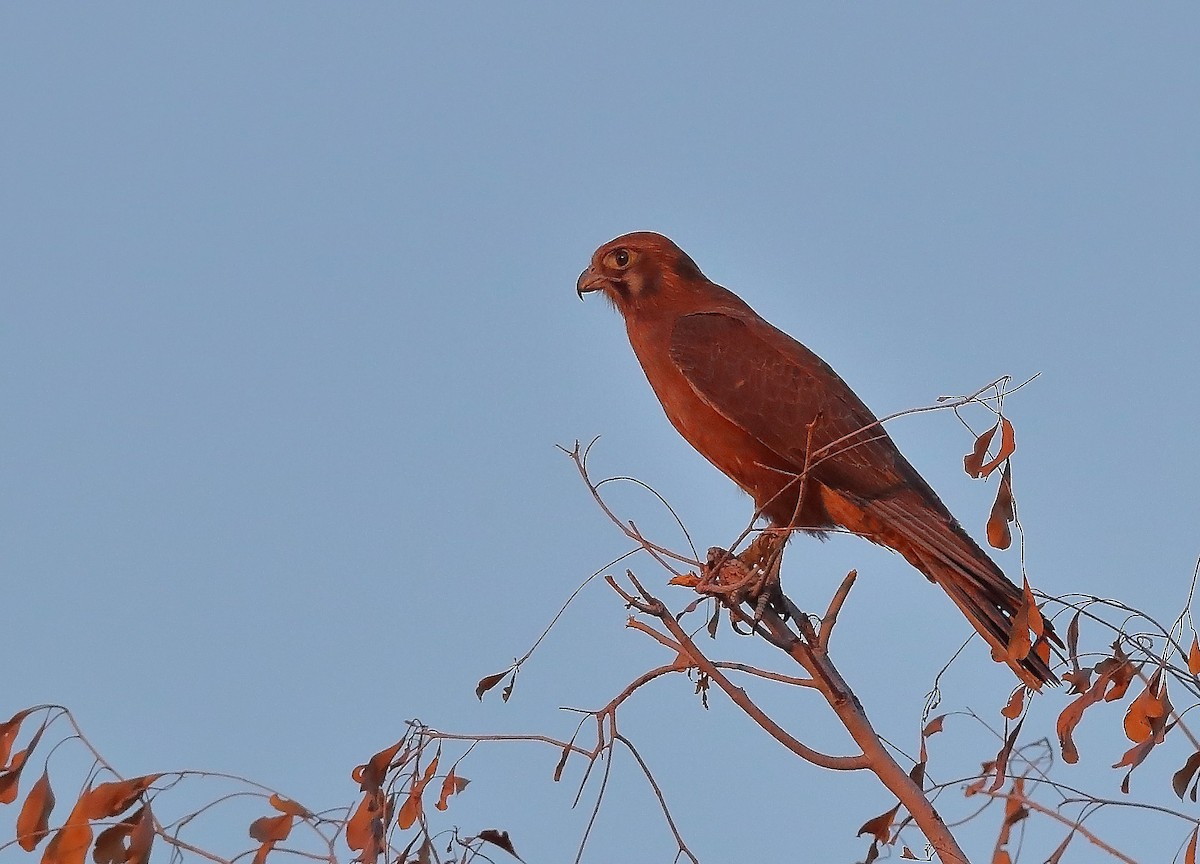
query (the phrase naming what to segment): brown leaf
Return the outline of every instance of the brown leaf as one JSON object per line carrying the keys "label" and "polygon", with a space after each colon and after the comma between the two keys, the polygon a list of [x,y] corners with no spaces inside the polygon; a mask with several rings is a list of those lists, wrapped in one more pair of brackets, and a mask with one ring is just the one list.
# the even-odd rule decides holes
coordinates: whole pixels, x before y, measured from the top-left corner
{"label": "brown leaf", "polygon": [[32,851],[48,834],[49,816],[55,804],[55,799],[47,773],[44,773],[30,790],[22,807],[16,823],[16,833],[18,844],[26,851]]}
{"label": "brown leaf", "polygon": [[130,864],[137,862],[143,864],[148,858],[149,846],[153,836],[153,820],[148,807],[144,805],[129,817],[107,828],[98,835],[92,855],[95,864]]}
{"label": "brown leaf", "polygon": [[131,835],[126,857],[126,864],[149,864],[154,834],[154,822],[150,806],[146,805],[140,810],[141,814],[134,825],[134,829]]}
{"label": "brown leaf", "polygon": [[572,751],[571,744],[566,744],[563,748],[560,758],[554,770],[553,779],[554,782],[559,782],[563,771],[570,755]]}
{"label": "brown leaf", "polygon": [[922,737],[927,738],[942,731],[944,726],[944,721],[947,715],[943,714],[935,717],[928,722],[922,731]]}
{"label": "brown leaf", "polygon": [[261,817],[253,821],[249,827],[249,834],[251,838],[263,844],[281,842],[288,837],[293,826],[294,816],[286,813],[276,816]]}
{"label": "brown leaf", "polygon": [[[38,744],[46,727],[44,723],[33,735],[25,748],[13,755],[5,771],[0,773],[0,804],[9,804],[16,800],[21,773],[28,759]],[[9,724],[14,722],[10,719]]]}
{"label": "brown leaf", "polygon": [[397,818],[397,825],[402,830],[406,830],[416,823],[422,811],[422,804],[421,797],[418,791],[418,787],[413,787],[400,809]]}
{"label": "brown leaf", "polygon": [[404,743],[404,738],[393,745],[378,752],[364,765],[358,766],[352,774],[353,779],[360,783],[360,790],[365,791],[370,791],[381,787],[396,754]]}
{"label": "brown leaf", "polygon": [[1190,756],[1179,770],[1172,776],[1172,786],[1178,798],[1183,799],[1188,786],[1200,767],[1200,750]]}
{"label": "brown leaf", "polygon": [[311,811],[301,805],[297,802],[281,796],[273,792],[269,798],[269,802],[272,807],[282,813],[294,816],[303,819],[311,818]]}
{"label": "brown leaf", "polygon": [[461,778],[457,776],[452,768],[450,772],[445,777],[442,785],[439,800],[435,806],[439,811],[445,811],[448,806],[448,800],[451,795],[458,794],[466,788],[470,781],[465,778]]}
{"label": "brown leaf", "polygon": [[514,857],[521,861],[520,856],[516,853],[507,831],[500,831],[493,829],[485,829],[476,836],[480,839],[497,846],[506,851]]}
{"label": "brown leaf", "polygon": [[1197,846],[1198,834],[1200,834],[1200,825],[1193,830],[1186,848],[1184,860],[1186,864],[1197,864]]}
{"label": "brown leaf", "polygon": [[352,850],[361,852],[367,848],[376,832],[372,826],[374,821],[382,824],[383,806],[383,796],[380,790],[372,790],[367,792],[347,823],[346,830],[346,839],[348,847]]}
{"label": "brown leaf", "polygon": [[1079,670],[1078,655],[1078,644],[1080,628],[1080,623],[1081,611],[1076,611],[1069,624],[1067,632],[1067,645],[1068,655],[1074,669]]}
{"label": "brown leaf", "polygon": [[1023,712],[1025,696],[1027,691],[1024,685],[1019,685],[1013,691],[1007,704],[1001,711],[1002,716],[1010,720],[1015,720]]}
{"label": "brown leaf", "polygon": [[484,694],[494,687],[508,675],[511,670],[505,670],[504,672],[492,674],[484,677],[478,682],[475,693],[478,699],[481,700]]}
{"label": "brown leaf", "polygon": [[902,846],[901,859],[914,860],[924,860],[917,857],[908,846]]}
{"label": "brown leaf", "polygon": [[1141,694],[1131,702],[1124,719],[1125,733],[1131,742],[1138,743],[1145,741],[1154,733],[1156,722],[1160,725],[1166,711],[1165,697],[1166,691],[1165,682],[1161,682],[1161,669],[1154,674]]}
{"label": "brown leaf", "polygon": [[137,801],[150,785],[159,778],[162,774],[152,774],[120,781],[116,781],[99,784],[81,796],[80,803],[84,814],[89,820],[108,819],[121,814]]}
{"label": "brown leaf", "polygon": [[93,836],[92,827],[79,808],[82,798],[76,804],[64,825],[55,832],[47,846],[42,858],[42,864],[84,864],[87,851],[91,844]]}
{"label": "brown leaf", "polygon": [[861,836],[865,834],[870,834],[880,843],[887,843],[890,835],[890,828],[901,804],[897,803],[895,807],[869,820],[857,831],[856,836]]}
{"label": "brown leaf", "polygon": [[1193,642],[1189,651],[1187,664],[1190,673],[1195,676],[1200,674],[1200,640],[1194,634]]}
{"label": "brown leaf", "polygon": [[964,457],[964,469],[969,476],[979,478],[983,476],[982,465],[992,438],[999,427],[998,423],[977,437],[972,452]]}
{"label": "brown leaf", "polygon": [[989,791],[996,791],[1002,786],[1006,778],[1007,764],[1016,742],[1023,724],[1023,720],[1016,724],[1004,741],[998,753],[994,763],[995,777]]}
{"label": "brown leaf", "polygon": [[1079,754],[1073,740],[1073,733],[1087,708],[1100,701],[1106,688],[1111,681],[1111,677],[1119,668],[1111,665],[1102,671],[1099,668],[1109,661],[1103,661],[1097,667],[1099,676],[1089,689],[1074,700],[1060,713],[1056,725],[1064,762],[1074,764],[1078,762]]}
{"label": "brown leaf", "polygon": [[1074,829],[1072,830],[1046,861],[1045,864],[1059,864],[1071,840],[1075,835]]}
{"label": "brown leaf", "polygon": [[7,767],[12,746],[19,732],[20,727],[23,721],[34,709],[29,708],[18,712],[6,722],[0,725],[0,768]]}
{"label": "brown leaf", "polygon": [[979,476],[986,477],[1001,464],[1007,461],[1015,451],[1016,447],[1015,440],[1015,432],[1012,425],[1007,418],[1001,418],[1000,422],[1001,428],[1001,444],[997,455],[989,462],[981,466]]}
{"label": "brown leaf", "polygon": [[994,548],[1003,550],[1010,546],[1012,537],[1009,525],[1015,518],[1015,512],[1012,495],[1010,466],[1006,464],[1002,474],[995,501],[987,522],[986,531],[989,544]]}

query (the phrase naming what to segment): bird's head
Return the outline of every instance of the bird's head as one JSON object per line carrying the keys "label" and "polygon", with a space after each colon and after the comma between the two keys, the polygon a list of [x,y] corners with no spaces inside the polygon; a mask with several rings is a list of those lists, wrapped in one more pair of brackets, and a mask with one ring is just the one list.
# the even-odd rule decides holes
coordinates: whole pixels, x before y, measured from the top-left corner
{"label": "bird's head", "polygon": [[708,284],[703,274],[689,256],[665,236],[651,232],[634,232],[619,237],[599,247],[592,256],[591,265],[579,276],[576,291],[582,300],[585,293],[600,291],[625,318],[675,301],[682,300],[698,285]]}

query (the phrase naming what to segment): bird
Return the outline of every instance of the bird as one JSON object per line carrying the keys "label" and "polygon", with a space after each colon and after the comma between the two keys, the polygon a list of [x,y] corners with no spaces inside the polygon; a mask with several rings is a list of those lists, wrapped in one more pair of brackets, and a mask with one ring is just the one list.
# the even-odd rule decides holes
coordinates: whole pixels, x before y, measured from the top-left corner
{"label": "bird", "polygon": [[1025,685],[1033,689],[1058,682],[1045,657],[1035,649],[1019,660],[1007,657],[1015,620],[1026,602],[1025,595],[961,526],[925,479],[908,462],[875,415],[827,363],[791,336],[771,325],[733,292],[709,280],[688,254],[662,234],[646,231],[625,234],[599,246],[575,285],[579,297],[599,291],[623,317],[629,342],[670,423],[688,443],[753,499],[756,511],[785,542],[797,531],[822,537],[839,528],[895,551],[947,594],[992,649],[993,658],[1006,661]]}

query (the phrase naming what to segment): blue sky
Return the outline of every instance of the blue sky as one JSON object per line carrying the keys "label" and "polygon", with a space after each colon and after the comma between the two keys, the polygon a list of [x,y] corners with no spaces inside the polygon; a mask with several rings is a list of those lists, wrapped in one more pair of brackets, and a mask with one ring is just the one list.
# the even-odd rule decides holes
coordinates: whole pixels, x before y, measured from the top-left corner
{"label": "blue sky", "polygon": [[[0,14],[0,242],[5,302],[0,328],[0,558],[6,613],[5,711],[48,700],[70,705],[99,749],[128,774],[187,767],[244,773],[319,808],[353,799],[349,768],[397,738],[409,716],[452,730],[570,733],[559,705],[600,706],[636,674],[668,658],[624,625],[625,611],[602,585],[585,592],[520,679],[513,702],[475,701],[474,681],[521,654],[577,583],[626,548],[554,446],[597,436],[596,471],[641,477],[672,501],[702,546],[727,544],[751,513],[748,501],[678,439],[659,411],[610,309],[575,300],[574,281],[597,245],[626,230],[655,229],[675,238],[707,273],[827,359],[880,415],[970,391],[1001,375],[1041,376],[1007,405],[1019,438],[1013,473],[1032,580],[1047,591],[1120,596],[1167,620],[1177,615],[1200,544],[1195,453],[1200,196],[1200,14],[1194,5],[696,4],[355,5],[214,3],[194,6],[9,4]],[[721,702],[702,712],[684,680],[665,682],[630,706],[622,725],[657,770],[687,838],[704,860],[754,859],[802,849],[806,860],[851,860],[865,849],[852,832],[892,802],[869,777],[832,777],[795,762]],[[898,557],[841,537],[791,544],[784,580],[815,608],[851,566],[862,575],[845,617],[841,661],[884,733],[912,747],[925,689],[968,631],[949,603]],[[557,753],[519,746],[481,753],[453,817],[466,831],[506,826],[530,863],[573,855],[586,814],[569,810],[573,789],[549,783]],[[892,434],[967,527],[981,537],[992,492],[960,471],[971,439],[947,413],[897,421]],[[628,759],[597,828],[591,860],[670,858],[671,842]],[[996,714],[1010,683],[976,643],[945,684],[947,704]],[[803,694],[766,696],[812,743],[837,749],[842,741]],[[674,542],[669,522],[645,495],[618,494],[628,515]],[[946,748],[969,767],[996,749],[966,733]],[[196,836],[228,851],[243,826],[217,819]],[[766,663],[771,655],[725,635],[718,650]]]}

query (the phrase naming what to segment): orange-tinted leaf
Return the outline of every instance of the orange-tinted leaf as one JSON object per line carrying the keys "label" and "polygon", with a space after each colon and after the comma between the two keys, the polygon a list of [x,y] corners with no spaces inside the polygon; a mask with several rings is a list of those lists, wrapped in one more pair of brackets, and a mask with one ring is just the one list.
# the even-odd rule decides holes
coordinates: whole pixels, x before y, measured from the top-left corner
{"label": "orange-tinted leaf", "polygon": [[995,767],[995,760],[981,763],[980,775],[974,781],[964,788],[964,796],[969,797],[979,793],[986,784],[988,778]]}
{"label": "orange-tinted leaf", "polygon": [[1183,799],[1188,786],[1200,767],[1200,750],[1190,756],[1179,770],[1172,776],[1172,786],[1178,798]]}
{"label": "orange-tinted leaf", "polygon": [[149,805],[144,805],[133,820],[133,829],[126,855],[126,864],[149,864],[151,850],[154,837],[154,820]]}
{"label": "orange-tinted leaf", "polygon": [[1056,726],[1064,762],[1071,764],[1078,762],[1079,754],[1073,740],[1073,733],[1087,708],[1100,701],[1114,673],[1118,667],[1110,666],[1099,674],[1099,676],[1089,689],[1074,700],[1060,713]]}
{"label": "orange-tinted leaf", "polygon": [[269,798],[269,802],[272,807],[282,813],[304,819],[311,818],[311,812],[297,802],[281,796],[273,792]]}
{"label": "orange-tinted leaf", "polygon": [[249,827],[249,834],[251,838],[261,843],[274,843],[284,841],[288,836],[293,826],[294,816],[285,813],[278,816],[261,817],[253,821]]}
{"label": "orange-tinted leaf", "polygon": [[382,793],[377,790],[367,792],[347,823],[346,830],[346,838],[347,844],[351,850],[362,852],[368,847],[375,832],[372,826],[372,822],[382,822],[383,800]]}
{"label": "orange-tinted leaf", "polygon": [[1156,721],[1161,721],[1166,711],[1164,700],[1166,690],[1165,684],[1161,682],[1161,670],[1154,674],[1142,693],[1131,702],[1124,719],[1124,731],[1131,742],[1138,743],[1147,740],[1154,732]]}
{"label": "orange-tinted leaf", "polygon": [[1009,525],[1015,518],[1015,512],[1011,487],[1010,467],[1006,465],[1002,474],[996,498],[987,522],[986,531],[989,544],[994,548],[1003,550],[1010,546],[1012,537]]}
{"label": "orange-tinted leaf", "polygon": [[497,685],[508,675],[511,670],[486,676],[479,681],[476,688],[476,695],[479,700],[482,700],[482,696]]}
{"label": "orange-tinted leaf", "polygon": [[402,830],[406,830],[416,823],[422,811],[422,803],[420,794],[414,786],[414,790],[410,792],[401,808],[397,817],[397,825]]}
{"label": "orange-tinted leaf", "polygon": [[1006,779],[1007,764],[1016,742],[1023,724],[1023,719],[1011,731],[1004,741],[998,753],[994,763],[995,777],[990,787],[990,791],[995,791],[999,789]]}
{"label": "orange-tinted leaf", "polygon": [[857,831],[856,836],[861,836],[865,834],[871,834],[879,843],[887,843],[890,835],[890,829],[901,804],[897,803],[895,807],[869,820]]}
{"label": "orange-tinted leaf", "polygon": [[1197,864],[1197,846],[1198,834],[1200,834],[1200,825],[1193,830],[1186,848],[1184,860],[1186,864]]}
{"label": "orange-tinted leaf", "polygon": [[1015,720],[1023,712],[1026,689],[1023,685],[1019,685],[1014,690],[1007,704],[1001,711],[1002,716],[1010,720]]}
{"label": "orange-tinted leaf", "polygon": [[[0,804],[9,804],[16,800],[21,773],[28,759],[39,743],[46,726],[43,724],[32,736],[26,747],[13,755],[5,771],[0,773]],[[14,720],[9,720],[10,725]]]}
{"label": "orange-tinted leaf", "polygon": [[497,846],[510,854],[514,857],[521,861],[520,856],[516,853],[507,831],[500,831],[492,829],[485,829],[477,835],[480,839]]}
{"label": "orange-tinted leaf", "polygon": [[977,437],[972,452],[964,457],[964,469],[969,476],[979,478],[983,476],[982,465],[992,438],[999,427],[998,423]]}
{"label": "orange-tinted leaf", "polygon": [[252,861],[252,864],[265,864],[268,854],[273,851],[275,844],[273,840],[260,845]]}
{"label": "orange-tinted leaf", "polygon": [[922,737],[927,738],[942,731],[944,726],[944,721],[947,715],[943,714],[935,717],[928,722],[922,731]]}
{"label": "orange-tinted leaf", "polygon": [[980,476],[986,477],[1001,464],[1007,461],[1016,450],[1015,437],[1015,431],[1011,423],[1005,418],[1001,418],[1000,422],[1001,428],[1001,444],[997,455],[989,462],[980,467]]}
{"label": "orange-tinted leaf", "polygon": [[1012,864],[1010,855],[1005,849],[997,849],[992,860],[992,864]]}
{"label": "orange-tinted leaf", "polygon": [[1075,835],[1075,831],[1071,831],[1046,861],[1045,864],[1059,864],[1071,840]]}
{"label": "orange-tinted leaf", "polygon": [[33,850],[48,834],[49,817],[55,804],[55,799],[47,773],[44,772],[28,793],[17,820],[16,828],[17,840],[20,846],[28,852]]}
{"label": "orange-tinted leaf", "polygon": [[367,791],[380,788],[396,754],[404,742],[404,738],[393,745],[373,755],[371,759],[364,765],[357,767],[352,775],[356,781],[360,783],[360,790]]}
{"label": "orange-tinted leaf", "polygon": [[701,580],[697,574],[693,572],[676,576],[669,580],[667,584],[672,585],[680,586],[688,588],[694,588],[701,584]]}
{"label": "orange-tinted leaf", "polygon": [[448,806],[448,800],[451,795],[457,794],[464,790],[470,781],[468,779],[459,777],[455,774],[452,768],[444,779],[441,789],[439,800],[435,806],[439,811],[445,811]]}
{"label": "orange-tinted leaf", "polygon": [[1023,592],[1029,616],[1029,627],[1031,632],[1035,638],[1042,638],[1045,633],[1045,624],[1039,607],[1027,579],[1023,578]]}
{"label": "orange-tinted leaf", "polygon": [[89,821],[80,814],[78,803],[63,826],[54,833],[43,855],[42,864],[84,864],[87,852],[93,838],[93,834]]}
{"label": "orange-tinted leaf", "polygon": [[1192,675],[1200,675],[1200,640],[1194,634],[1193,642],[1189,651],[1187,663],[1189,671]]}
{"label": "orange-tinted leaf", "polygon": [[132,826],[121,821],[101,831],[97,837],[92,855],[94,864],[125,864],[127,848],[126,842],[132,832]]}
{"label": "orange-tinted leaf", "polygon": [[121,781],[116,781],[99,784],[81,796],[80,804],[87,819],[107,819],[121,814],[137,801],[150,785],[159,778],[162,774],[152,774]]}
{"label": "orange-tinted leaf", "polygon": [[20,726],[24,720],[34,709],[25,709],[16,713],[7,721],[0,725],[0,769],[7,767],[12,746],[19,732]]}

